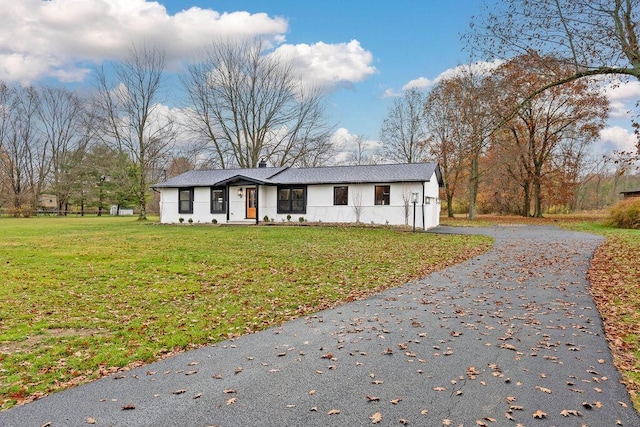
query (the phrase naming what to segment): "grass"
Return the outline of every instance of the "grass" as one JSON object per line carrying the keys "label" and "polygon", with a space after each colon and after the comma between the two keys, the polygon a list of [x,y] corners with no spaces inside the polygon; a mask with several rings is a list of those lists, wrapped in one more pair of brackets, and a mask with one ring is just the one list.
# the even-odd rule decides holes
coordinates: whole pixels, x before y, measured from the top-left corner
{"label": "grass", "polygon": [[92,380],[127,367],[148,363],[174,353],[276,325],[286,320],[367,296],[476,255],[490,247],[490,239],[483,237],[435,235],[386,228],[334,227],[263,227],[167,226],[138,222],[128,218],[95,217],[91,218],[0,218],[0,302],[0,409],[6,409],[56,391]]}

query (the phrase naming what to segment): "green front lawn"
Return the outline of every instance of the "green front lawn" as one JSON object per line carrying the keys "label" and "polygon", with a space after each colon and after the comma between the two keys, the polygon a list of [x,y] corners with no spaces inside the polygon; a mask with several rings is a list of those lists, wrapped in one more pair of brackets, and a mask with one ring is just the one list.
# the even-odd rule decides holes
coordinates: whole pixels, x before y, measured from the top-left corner
{"label": "green front lawn", "polygon": [[0,219],[0,395],[0,409],[103,376],[124,367],[151,362],[170,354],[272,326],[287,320],[375,293],[476,255],[489,247],[492,241],[485,237],[434,235],[386,228],[281,226],[233,227],[187,225],[169,226],[138,222],[129,218],[55,218]]}

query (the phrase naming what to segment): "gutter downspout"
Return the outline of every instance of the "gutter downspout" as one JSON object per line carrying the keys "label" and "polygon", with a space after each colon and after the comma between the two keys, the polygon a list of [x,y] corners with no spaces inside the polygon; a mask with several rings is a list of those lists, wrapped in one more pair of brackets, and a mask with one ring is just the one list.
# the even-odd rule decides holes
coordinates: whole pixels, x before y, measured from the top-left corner
{"label": "gutter downspout", "polygon": [[226,215],[226,222],[228,223],[230,219],[229,204],[230,206],[229,199],[230,201],[229,192],[229,184],[227,183],[225,187],[225,201],[226,207],[225,205]]}
{"label": "gutter downspout", "polygon": [[422,227],[423,231],[426,230],[425,217],[425,191],[425,182],[422,182],[422,199],[421,203],[422,219]]}

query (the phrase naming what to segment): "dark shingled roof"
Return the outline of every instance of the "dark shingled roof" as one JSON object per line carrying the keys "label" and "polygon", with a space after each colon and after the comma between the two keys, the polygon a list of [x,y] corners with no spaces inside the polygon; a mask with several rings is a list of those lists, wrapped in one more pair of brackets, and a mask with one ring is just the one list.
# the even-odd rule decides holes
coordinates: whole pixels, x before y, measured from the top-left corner
{"label": "dark shingled roof", "polygon": [[333,184],[366,183],[418,182],[429,181],[435,171],[439,186],[443,185],[440,169],[436,161],[427,163],[393,164],[350,166],[337,166],[310,168],[266,168],[244,169],[210,170],[199,170],[187,172],[164,182],[153,185],[154,188],[196,187],[203,186],[212,186],[230,182],[244,180],[268,185],[287,184]]}

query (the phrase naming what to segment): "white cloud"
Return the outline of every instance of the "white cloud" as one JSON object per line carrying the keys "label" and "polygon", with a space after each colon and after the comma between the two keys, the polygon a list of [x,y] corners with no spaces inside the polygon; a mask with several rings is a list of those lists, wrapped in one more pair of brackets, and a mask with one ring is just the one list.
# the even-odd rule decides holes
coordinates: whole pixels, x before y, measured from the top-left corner
{"label": "white cloud", "polygon": [[[402,90],[407,90],[412,88],[421,89],[428,89],[437,83],[445,79],[456,77],[464,73],[471,73],[479,75],[487,75],[504,63],[504,60],[495,60],[490,62],[480,61],[469,64],[460,65],[446,70],[433,79],[421,76],[408,82],[402,86]],[[402,95],[398,92],[391,89],[386,89],[381,97],[383,98],[397,97]]]}
{"label": "white cloud", "polygon": [[604,92],[610,102],[610,117],[615,118],[625,118],[630,116],[630,112],[634,107],[635,102],[640,99],[640,82],[636,79],[625,81],[619,80],[609,83],[604,86]]}
{"label": "white cloud", "polygon": [[[356,159],[360,149],[363,158],[374,158],[376,151],[382,147],[381,141],[367,139],[359,135],[353,134],[346,128],[338,128],[331,138],[332,144],[337,153],[332,159],[332,163],[337,165],[344,164],[352,164]],[[358,146],[358,141],[360,138],[361,147]]]}
{"label": "white cloud", "polygon": [[600,133],[600,139],[606,144],[611,146],[614,151],[635,151],[636,136],[634,134],[631,130],[618,126],[613,126],[602,129]]}
{"label": "white cloud", "polygon": [[425,89],[431,87],[436,82],[434,81],[424,77],[420,77],[418,78],[410,81],[403,86],[403,90],[406,90],[414,88],[419,89]]}
{"label": "white cloud", "polygon": [[341,86],[350,86],[365,79],[377,71],[371,64],[373,60],[372,54],[363,48],[357,40],[352,40],[348,43],[330,44],[319,42],[312,44],[282,45],[272,53],[290,60],[294,68],[305,82],[306,87],[317,87],[330,89]]}
{"label": "white cloud", "polygon": [[250,14],[246,12],[221,13],[208,9],[193,7],[170,16],[159,2],[144,0],[27,0],[13,1],[3,0],[0,22],[0,80],[27,82],[46,76],[53,76],[65,81],[80,81],[87,73],[86,68],[75,64],[85,61],[101,62],[105,59],[123,59],[133,45],[147,44],[161,46],[166,50],[169,61],[179,61],[197,54],[217,38],[231,39],[235,38],[260,37],[272,45],[283,42],[288,26],[286,19],[279,17],[270,17],[264,13]]}

